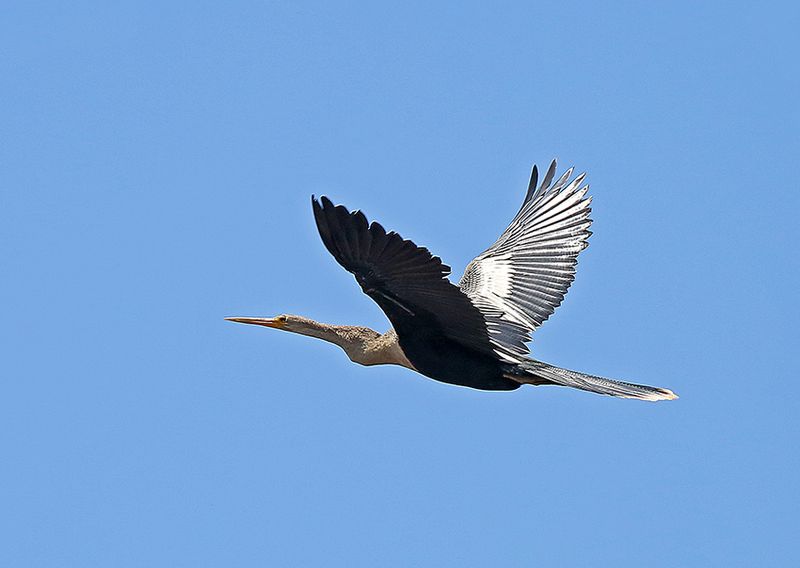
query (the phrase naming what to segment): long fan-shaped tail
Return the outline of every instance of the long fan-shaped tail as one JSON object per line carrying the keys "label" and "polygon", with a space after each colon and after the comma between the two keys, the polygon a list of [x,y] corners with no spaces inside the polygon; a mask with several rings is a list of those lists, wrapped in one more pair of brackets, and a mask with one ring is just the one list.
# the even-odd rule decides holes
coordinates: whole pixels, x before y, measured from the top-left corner
{"label": "long fan-shaped tail", "polygon": [[523,383],[540,384],[555,384],[579,389],[604,395],[653,401],[677,399],[677,395],[668,389],[630,383],[609,379],[557,367],[542,362],[529,359],[518,365],[514,373],[508,377]]}

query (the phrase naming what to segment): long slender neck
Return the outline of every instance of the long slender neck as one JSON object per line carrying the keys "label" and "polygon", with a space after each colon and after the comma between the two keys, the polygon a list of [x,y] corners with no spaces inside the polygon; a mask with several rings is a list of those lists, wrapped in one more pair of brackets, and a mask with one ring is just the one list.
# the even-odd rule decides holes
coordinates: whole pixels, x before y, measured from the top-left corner
{"label": "long slender neck", "polygon": [[[345,326],[322,323],[311,320],[306,320],[296,329],[288,328],[287,330],[304,335],[321,339],[328,342],[333,343],[342,347],[351,342],[353,334],[350,330],[353,329],[353,326]],[[367,328],[362,328],[378,336],[379,334]]]}
{"label": "long slender neck", "polygon": [[311,320],[304,320],[302,324],[286,330],[320,339],[340,346],[352,361],[364,365],[393,364],[401,365],[413,369],[413,365],[407,360],[399,345],[396,334],[393,329],[385,334],[381,334],[367,327],[336,325],[322,323]]}

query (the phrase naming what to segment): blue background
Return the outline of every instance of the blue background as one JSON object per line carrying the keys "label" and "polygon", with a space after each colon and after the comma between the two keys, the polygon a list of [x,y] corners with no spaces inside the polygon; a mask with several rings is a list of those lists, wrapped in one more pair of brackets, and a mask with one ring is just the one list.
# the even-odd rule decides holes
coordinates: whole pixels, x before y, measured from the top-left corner
{"label": "blue background", "polygon": [[[798,150],[797,9],[784,5],[668,3],[402,3],[30,3],[3,7],[0,128],[3,345],[0,409],[0,564],[7,566],[492,566],[789,566],[797,563],[798,507],[797,242]],[[353,366],[338,349],[307,338],[223,322],[223,316],[297,313],[327,322],[389,327],[382,313],[323,249],[313,224],[308,195],[325,193],[430,248],[453,266],[455,275],[500,233],[523,197],[530,165],[554,158],[588,172],[594,197],[594,233],[566,302],[534,337],[534,356],[562,366],[672,388],[681,400],[655,404],[607,398],[560,388],[525,388],[512,393],[486,393],[439,384],[400,368]]]}

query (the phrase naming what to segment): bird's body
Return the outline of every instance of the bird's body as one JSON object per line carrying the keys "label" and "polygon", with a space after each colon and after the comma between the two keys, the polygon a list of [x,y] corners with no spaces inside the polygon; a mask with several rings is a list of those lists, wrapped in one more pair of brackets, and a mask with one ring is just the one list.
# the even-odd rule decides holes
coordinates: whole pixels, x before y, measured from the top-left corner
{"label": "bird's body", "polygon": [[520,383],[504,376],[504,368],[508,366],[497,359],[468,348],[448,338],[431,319],[419,326],[417,318],[403,313],[398,313],[392,320],[396,327],[399,346],[416,371],[430,378],[446,383],[484,390],[513,390],[520,387]]}
{"label": "bird's body", "polygon": [[653,400],[677,398],[668,389],[632,384],[563,369],[527,357],[530,333],[540,326],[560,304],[574,276],[578,253],[586,247],[590,231],[588,185],[581,187],[584,174],[569,182],[572,168],[555,181],[555,160],[539,186],[535,165],[523,205],[507,229],[492,246],[470,263],[457,287],[446,278],[450,270],[437,256],[375,223],[370,224],[360,211],[350,212],[341,205],[335,206],[325,197],[312,201],[315,218],[324,245],[339,263],[354,276],[364,292],[380,306],[394,327],[384,335],[365,327],[325,325],[303,317],[285,315],[274,318],[227,318],[233,321],[273,327],[322,339],[341,346],[352,361],[366,365],[399,364],[441,382],[487,390],[515,390],[523,384],[555,384],[615,396]]}

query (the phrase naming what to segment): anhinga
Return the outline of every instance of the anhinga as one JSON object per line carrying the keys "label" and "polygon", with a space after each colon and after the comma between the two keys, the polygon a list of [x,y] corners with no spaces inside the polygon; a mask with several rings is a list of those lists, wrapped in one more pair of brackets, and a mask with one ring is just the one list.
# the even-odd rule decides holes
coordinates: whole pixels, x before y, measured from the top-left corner
{"label": "anhinga", "polygon": [[570,181],[572,167],[554,181],[557,162],[552,162],[540,186],[535,165],[522,207],[498,240],[469,264],[457,287],[447,279],[451,269],[427,250],[374,222],[370,223],[361,211],[351,212],[323,196],[318,202],[312,195],[312,208],[322,241],[337,262],[354,275],[361,288],[383,309],[394,328],[383,334],[364,327],[323,324],[297,315],[282,315],[272,318],[232,317],[230,321],[264,326],[324,339],[341,347],[352,361],[365,365],[399,364],[438,381],[485,390],[515,390],[523,384],[568,386],[601,394],[654,401],[677,398],[669,389],[627,383],[560,368],[527,357],[530,336],[558,307],[573,280],[578,253],[588,246],[590,203],[583,173]]}

